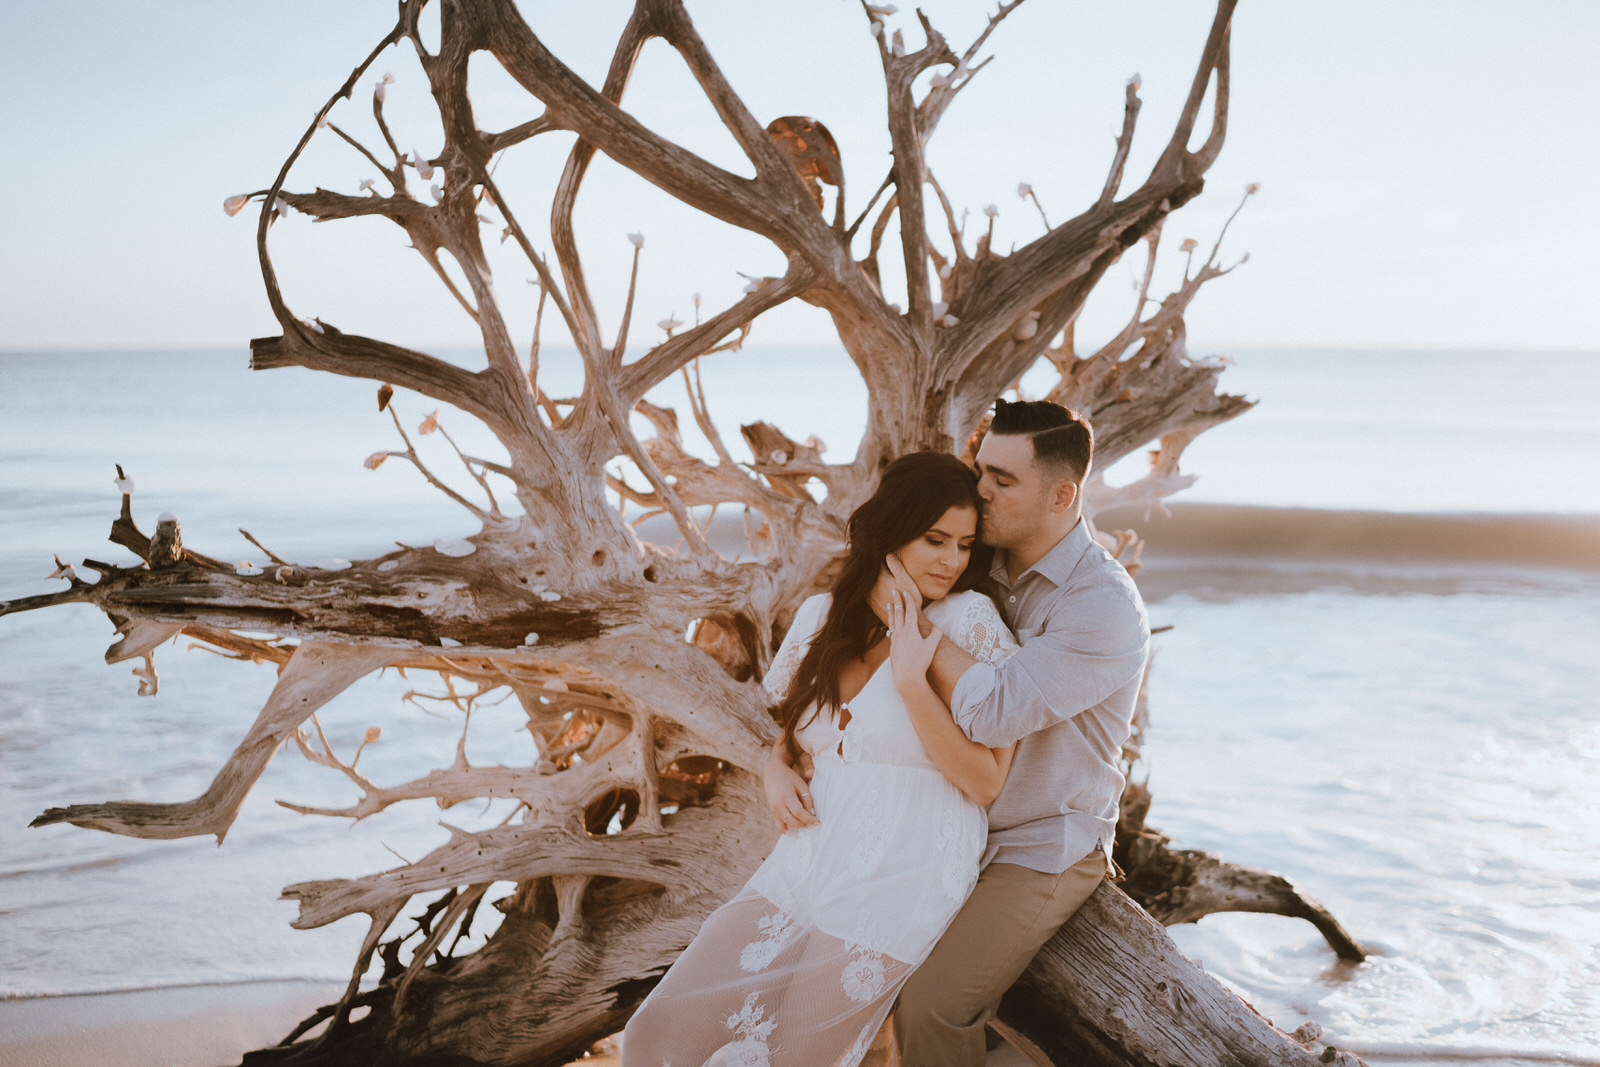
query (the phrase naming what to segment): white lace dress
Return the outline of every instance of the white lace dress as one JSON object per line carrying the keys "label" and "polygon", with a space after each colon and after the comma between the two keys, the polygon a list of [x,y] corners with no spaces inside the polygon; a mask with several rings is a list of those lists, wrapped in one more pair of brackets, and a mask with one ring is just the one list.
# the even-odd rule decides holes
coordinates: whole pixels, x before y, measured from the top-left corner
{"label": "white lace dress", "polygon": [[[733,1064],[767,1067],[848,1067],[861,1061],[907,978],[942,934],[975,884],[987,830],[985,810],[965,796],[932,764],[916,733],[885,661],[851,702],[845,729],[817,714],[797,734],[815,764],[812,792],[820,824],[785,833],[745,887],[713,914],[627,1025],[623,1043],[623,1067],[720,1067]],[[997,663],[1018,647],[992,603],[979,593],[965,591],[929,606],[927,615],[944,633],[978,659]],[[764,682],[780,698],[826,616],[829,598],[824,594],[804,602]]]}

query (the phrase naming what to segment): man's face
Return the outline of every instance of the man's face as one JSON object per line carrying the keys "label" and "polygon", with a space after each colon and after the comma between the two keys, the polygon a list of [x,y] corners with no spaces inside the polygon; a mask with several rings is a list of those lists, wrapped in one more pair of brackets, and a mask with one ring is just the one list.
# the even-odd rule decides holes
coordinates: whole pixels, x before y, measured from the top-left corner
{"label": "man's face", "polygon": [[976,456],[980,475],[979,494],[984,503],[979,535],[985,543],[996,548],[1010,548],[1024,543],[1037,533],[1047,517],[1055,488],[1036,462],[1032,440],[1029,436],[988,433],[985,437]]}

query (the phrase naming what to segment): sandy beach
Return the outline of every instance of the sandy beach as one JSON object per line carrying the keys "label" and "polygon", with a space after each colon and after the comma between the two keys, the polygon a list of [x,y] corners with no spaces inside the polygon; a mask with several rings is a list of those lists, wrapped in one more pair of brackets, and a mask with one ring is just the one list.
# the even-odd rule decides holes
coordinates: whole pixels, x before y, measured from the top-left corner
{"label": "sandy beach", "polygon": [[171,988],[88,995],[11,999],[0,1002],[0,1064],[32,1067],[101,1067],[105,1065],[195,1067],[237,1063],[244,1052],[278,1042],[305,1016],[343,991],[340,985],[312,982],[275,982]]}
{"label": "sandy beach", "polygon": [[[27,998],[0,1001],[0,1066],[15,1067],[209,1067],[238,1063],[243,1053],[274,1044],[310,1012],[340,995],[342,986],[312,982],[274,982],[145,990],[82,996]],[[618,1049],[609,1041],[577,1063],[590,1067],[621,1064]],[[1027,1060],[1008,1048],[990,1054],[989,1067],[1025,1067]]]}
{"label": "sandy beach", "polygon": [[[315,982],[265,982],[143,990],[101,994],[0,1000],[0,1067],[218,1067],[237,1063],[245,1052],[268,1046],[282,1038],[300,1019],[341,993],[341,985]],[[1428,1058],[1427,1067],[1536,1067],[1545,1060],[1509,1057]],[[620,1048],[609,1040],[569,1067],[620,1067]],[[988,1054],[988,1067],[1028,1067],[1029,1059],[1012,1048],[1003,1047]],[[1368,1067],[1399,1067],[1417,1061],[1409,1057],[1367,1057]]]}

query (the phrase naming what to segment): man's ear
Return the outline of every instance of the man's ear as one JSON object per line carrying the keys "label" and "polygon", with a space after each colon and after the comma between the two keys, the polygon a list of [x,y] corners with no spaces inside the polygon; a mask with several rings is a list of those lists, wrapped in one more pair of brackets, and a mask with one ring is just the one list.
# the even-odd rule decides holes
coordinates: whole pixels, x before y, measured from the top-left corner
{"label": "man's ear", "polygon": [[1081,489],[1080,485],[1070,479],[1064,479],[1055,486],[1051,499],[1050,508],[1051,512],[1060,513],[1070,511],[1078,500]]}

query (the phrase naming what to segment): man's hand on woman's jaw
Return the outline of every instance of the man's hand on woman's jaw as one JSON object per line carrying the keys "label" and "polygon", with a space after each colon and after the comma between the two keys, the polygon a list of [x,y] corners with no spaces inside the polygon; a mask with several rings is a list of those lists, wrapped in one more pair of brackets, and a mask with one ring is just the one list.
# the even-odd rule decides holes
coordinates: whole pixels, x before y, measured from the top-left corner
{"label": "man's hand on woman's jaw", "polygon": [[764,769],[763,786],[768,806],[781,832],[819,823],[808,785],[814,769],[809,754],[801,752],[798,766],[789,762],[787,746],[780,740],[774,747]]}

